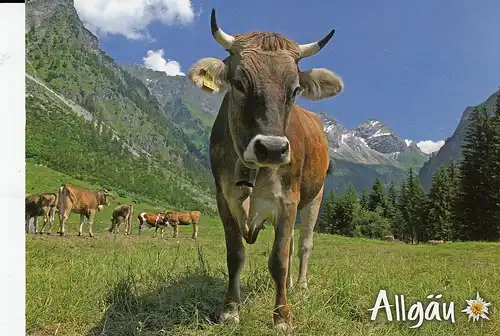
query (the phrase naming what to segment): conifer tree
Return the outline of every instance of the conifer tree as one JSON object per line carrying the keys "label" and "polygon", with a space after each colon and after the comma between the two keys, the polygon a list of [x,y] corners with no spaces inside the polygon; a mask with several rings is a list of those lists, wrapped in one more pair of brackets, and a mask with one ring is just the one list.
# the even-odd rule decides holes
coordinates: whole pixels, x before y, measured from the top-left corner
{"label": "conifer tree", "polygon": [[456,205],[458,228],[460,232],[460,237],[465,240],[491,240],[496,238],[495,227],[498,225],[493,223],[494,217],[494,202],[491,187],[492,187],[493,159],[492,141],[494,130],[491,124],[491,118],[484,106],[479,106],[474,109],[471,115],[471,123],[468,129],[465,141],[462,147],[463,159],[460,168],[460,173],[461,177],[458,200]]}
{"label": "conifer tree", "polygon": [[383,216],[387,216],[387,199],[385,193],[383,182],[377,177],[372,187],[372,190],[369,196],[368,203],[368,210],[373,211],[380,207],[383,211]]}
{"label": "conifer tree", "polygon": [[360,206],[363,209],[368,209],[368,203],[369,201],[367,193],[365,189],[363,189],[360,196],[359,200]]}
{"label": "conifer tree", "polygon": [[453,217],[454,207],[452,190],[453,190],[452,182],[449,175],[449,167],[440,167],[433,177],[433,184],[430,190],[426,209],[427,216],[424,222],[425,228],[424,232],[423,232],[425,239],[435,239],[452,240],[454,235],[453,230]]}
{"label": "conifer tree", "polygon": [[400,208],[404,222],[404,226],[403,230],[405,238],[409,238],[413,242],[421,241],[422,228],[421,225],[424,201],[425,194],[412,168],[410,168],[405,184],[403,184],[404,189],[402,189],[401,196]]}

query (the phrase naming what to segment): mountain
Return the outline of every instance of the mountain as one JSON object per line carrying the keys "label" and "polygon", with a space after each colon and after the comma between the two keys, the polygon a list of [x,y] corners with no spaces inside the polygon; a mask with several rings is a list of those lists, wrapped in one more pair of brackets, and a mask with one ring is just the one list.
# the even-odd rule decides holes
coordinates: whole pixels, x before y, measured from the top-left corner
{"label": "mountain", "polygon": [[177,124],[182,126],[184,130],[192,141],[197,145],[198,149],[208,155],[208,141],[212,125],[221,104],[224,94],[211,94],[201,91],[189,80],[184,76],[168,76],[163,72],[156,71],[137,65],[124,65],[121,67],[133,76],[141,80],[160,103],[164,110],[172,119]]}
{"label": "mountain", "polygon": [[368,120],[361,123],[356,128],[351,130],[347,129],[334,118],[325,113],[319,113],[321,119],[322,119],[333,158],[356,163],[376,165],[391,165],[404,170],[410,167],[419,168],[427,158],[427,155],[421,151],[415,143],[405,141],[388,126],[377,120],[373,119]]}
{"label": "mountain", "polygon": [[324,125],[324,130],[328,140],[332,162],[332,176],[327,179],[326,188],[339,192],[344,191],[350,183],[356,190],[370,189],[376,178],[380,178],[388,186],[392,181],[397,185],[404,179],[409,168],[419,169],[428,156],[420,150],[414,142],[404,140],[388,126],[377,120],[371,119],[364,121],[354,129],[350,130],[341,125],[337,120],[326,113],[320,113],[319,115]]}
{"label": "mountain", "polygon": [[[460,161],[462,158],[462,149],[461,147],[464,142],[466,135],[468,126],[470,125],[470,117],[472,112],[476,106],[468,106],[463,113],[460,121],[452,136],[446,139],[444,144],[437,153],[434,153],[431,157],[422,167],[419,172],[419,179],[421,184],[425,190],[429,190],[432,185],[432,177],[439,168],[448,164],[451,160]],[[494,108],[498,93],[498,91],[488,97],[483,103],[489,113],[494,114]]]}
{"label": "mountain", "polygon": [[164,107],[142,82],[123,69],[110,57],[98,48],[98,39],[82,25],[71,0],[32,0],[26,4],[26,94],[27,100],[26,155],[28,159],[75,177],[82,176],[97,183],[113,186],[122,192],[162,200],[175,207],[193,207],[214,211],[212,178],[208,167],[207,152],[196,142],[182,124],[176,123],[173,116],[165,112]]}

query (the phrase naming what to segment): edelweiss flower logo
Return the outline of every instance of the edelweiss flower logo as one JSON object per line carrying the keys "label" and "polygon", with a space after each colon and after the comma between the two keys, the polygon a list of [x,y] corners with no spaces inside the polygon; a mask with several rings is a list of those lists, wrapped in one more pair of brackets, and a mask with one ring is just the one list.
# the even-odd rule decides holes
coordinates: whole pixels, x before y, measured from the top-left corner
{"label": "edelweiss flower logo", "polygon": [[469,321],[473,318],[473,322],[478,321],[480,317],[489,320],[489,319],[486,314],[488,314],[488,308],[491,304],[483,299],[479,296],[479,292],[477,292],[477,296],[476,299],[466,300],[467,304],[467,306],[465,309],[460,312],[462,312],[466,313],[469,317]]}

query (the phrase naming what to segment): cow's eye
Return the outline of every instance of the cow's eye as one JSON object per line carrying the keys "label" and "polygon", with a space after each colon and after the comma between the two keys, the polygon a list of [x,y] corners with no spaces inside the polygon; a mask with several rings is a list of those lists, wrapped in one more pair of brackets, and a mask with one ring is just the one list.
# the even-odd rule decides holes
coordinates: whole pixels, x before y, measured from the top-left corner
{"label": "cow's eye", "polygon": [[243,92],[244,92],[244,88],[242,82],[238,80],[233,80],[232,83],[233,87],[237,90]]}
{"label": "cow's eye", "polygon": [[303,89],[301,89],[303,88],[299,86],[295,88],[293,92],[293,97],[295,97],[301,93]]}

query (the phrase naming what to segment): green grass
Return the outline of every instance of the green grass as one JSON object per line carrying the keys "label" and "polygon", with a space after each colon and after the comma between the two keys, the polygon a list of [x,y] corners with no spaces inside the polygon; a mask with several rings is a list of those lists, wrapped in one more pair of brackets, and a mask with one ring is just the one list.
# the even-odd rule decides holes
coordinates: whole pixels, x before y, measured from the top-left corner
{"label": "green grass", "polygon": [[[131,202],[133,197],[125,195],[116,199],[95,216],[94,238],[88,237],[85,225],[83,238],[77,236],[79,215],[71,214],[68,223],[68,236],[27,234],[26,239],[26,326],[28,335],[226,335],[276,335],[272,325],[272,311],[274,299],[274,284],[266,268],[273,237],[273,226],[268,226],[260,234],[256,244],[247,246],[247,257],[241,281],[243,305],[238,326],[222,326],[215,323],[223,301],[227,284],[224,233],[219,219],[202,216],[197,241],[191,240],[191,227],[181,227],[179,238],[173,239],[171,230],[165,231],[165,237],[152,237],[154,230],[149,228],[139,237],[136,215],[142,211],[162,211],[169,206],[142,201],[135,206],[131,236],[114,235],[107,232],[112,210],[117,203]],[[305,291],[295,287],[290,290],[289,299],[294,316],[295,335],[500,335],[500,312],[496,307],[500,301],[500,243],[454,243],[435,246],[403,244],[316,234],[309,272],[309,289]],[[394,294],[404,294],[408,308],[414,301],[424,301],[428,294],[443,294],[443,302],[454,301],[456,323],[427,321],[417,330],[409,329],[409,322],[385,322],[384,317],[374,322],[370,321],[370,309],[380,289],[387,289],[392,304]],[[26,192],[55,192],[62,182],[86,188],[98,187],[38,165],[27,162]],[[475,297],[477,291],[491,303],[490,321],[468,322],[466,315],[460,312],[465,306],[465,300]],[[295,282],[298,272],[298,258],[294,255],[293,278]],[[299,235],[296,231],[295,238],[296,251]],[[52,232],[58,231],[57,218]]]}
{"label": "green grass", "polygon": [[[163,238],[152,238],[152,228],[141,236],[137,236],[137,219],[133,225],[133,236],[113,235],[104,231],[106,220],[99,224],[94,238],[76,236],[78,216],[72,215],[69,222],[69,236],[65,237],[29,234],[26,239],[26,287],[27,335],[72,335],[276,335],[272,327],[272,311],[274,299],[274,286],[266,267],[273,235],[272,226],[262,231],[255,245],[247,246],[247,256],[242,278],[243,305],[238,326],[222,326],[214,323],[222,303],[227,282],[223,230],[219,220],[202,218],[197,242],[190,239],[191,228],[181,228],[179,238],[172,239],[170,229]],[[500,297],[500,245],[489,243],[456,243],[434,246],[426,245],[412,246],[403,244],[316,234],[309,272],[309,289],[304,291],[295,287],[288,293],[294,316],[295,335],[500,335],[500,314],[496,306]],[[400,322],[370,321],[370,311],[379,289],[387,289],[390,294],[404,294],[409,305],[415,301],[423,301],[428,294],[442,294],[445,302],[454,301],[456,323],[427,321],[417,330],[409,329],[410,323]],[[465,300],[475,297],[477,289],[487,301],[492,301],[490,321],[468,322],[466,315],[460,312],[465,306]],[[296,281],[298,261],[294,255],[293,276]]]}

